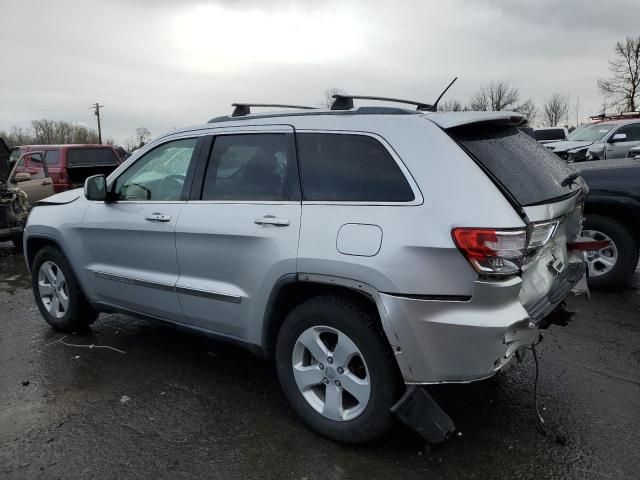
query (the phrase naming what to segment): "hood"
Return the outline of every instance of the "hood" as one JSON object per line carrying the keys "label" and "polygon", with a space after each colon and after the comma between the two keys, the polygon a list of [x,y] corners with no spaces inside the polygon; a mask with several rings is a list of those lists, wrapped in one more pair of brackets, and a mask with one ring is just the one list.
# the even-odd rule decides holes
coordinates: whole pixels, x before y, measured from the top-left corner
{"label": "hood", "polygon": [[35,206],[52,205],[67,204],[72,202],[76,200],[83,195],[83,188],[79,188],[72,190],[66,191],[56,194],[55,194],[37,202],[36,202]]}
{"label": "hood", "polygon": [[0,183],[6,183],[11,170],[9,161],[11,152],[4,140],[0,137]]}
{"label": "hood", "polygon": [[564,152],[575,149],[585,148],[595,143],[591,141],[559,141],[548,144],[545,144],[544,146],[554,152]]}

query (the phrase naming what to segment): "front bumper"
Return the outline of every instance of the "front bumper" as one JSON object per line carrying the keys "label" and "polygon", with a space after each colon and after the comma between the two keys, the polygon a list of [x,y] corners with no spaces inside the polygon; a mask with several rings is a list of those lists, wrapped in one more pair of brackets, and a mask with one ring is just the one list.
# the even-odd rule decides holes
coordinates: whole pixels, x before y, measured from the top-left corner
{"label": "front bumper", "polygon": [[538,341],[540,321],[568,296],[572,287],[581,280],[586,270],[585,262],[575,262],[568,265],[566,272],[557,278],[548,294],[531,305],[523,306],[519,300],[521,280],[518,276],[502,281],[476,281],[472,298],[467,301],[424,300],[386,294],[380,294],[388,320],[396,337],[391,343],[400,347],[395,349],[398,362],[406,383],[421,384],[476,381],[493,375],[516,357],[517,352]]}

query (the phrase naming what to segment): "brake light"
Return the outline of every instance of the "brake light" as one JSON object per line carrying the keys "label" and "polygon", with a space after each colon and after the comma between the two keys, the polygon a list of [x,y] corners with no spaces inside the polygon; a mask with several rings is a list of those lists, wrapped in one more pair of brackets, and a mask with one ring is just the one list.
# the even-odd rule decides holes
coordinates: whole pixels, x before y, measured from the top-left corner
{"label": "brake light", "polygon": [[527,235],[525,229],[499,229],[477,228],[454,228],[451,234],[456,245],[475,269],[480,273],[491,275],[511,275],[519,272],[524,260],[527,243]]}

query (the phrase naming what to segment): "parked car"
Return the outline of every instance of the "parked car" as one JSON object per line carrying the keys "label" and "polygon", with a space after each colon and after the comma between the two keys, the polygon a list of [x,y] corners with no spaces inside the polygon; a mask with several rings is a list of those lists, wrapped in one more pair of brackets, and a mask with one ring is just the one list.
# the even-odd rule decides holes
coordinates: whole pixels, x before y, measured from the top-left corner
{"label": "parked car", "polygon": [[640,160],[640,146],[638,146],[630,149],[627,155],[628,158],[632,158],[638,160]]}
{"label": "parked car", "polygon": [[565,127],[543,127],[539,128],[533,128],[534,137],[537,141],[543,144],[566,140],[568,133],[568,129]]}
{"label": "parked car", "polygon": [[594,287],[601,288],[618,289],[626,286],[638,263],[638,253],[640,249],[640,164],[635,160],[621,159],[604,162],[597,161],[587,162],[580,165],[582,174],[590,189],[585,206],[585,218],[583,235],[598,241],[609,240],[610,244],[596,251],[588,252],[589,274],[589,284]]}
{"label": "parked car", "polygon": [[[24,154],[33,151],[39,151],[43,152],[48,169],[53,182],[54,191],[57,193],[82,186],[87,177],[97,174],[103,174],[107,175],[120,165],[120,158],[114,148],[108,145],[29,145],[20,147],[20,153]],[[26,155],[20,164],[16,166],[16,173],[23,173],[31,175],[42,170],[41,164],[32,162],[30,155]]]}
{"label": "parked car", "polygon": [[640,118],[635,119],[628,119],[608,120],[580,127],[567,136],[566,141],[554,142],[545,146],[568,162],[575,162],[621,158],[627,157],[628,150],[640,144]]}
{"label": "parked car", "polygon": [[[34,167],[39,161],[40,169],[32,174],[16,173],[15,163],[12,167],[11,157],[15,151],[8,148],[4,140],[0,138],[0,241],[12,241],[17,248],[22,248],[22,234],[32,203],[49,196],[53,194],[53,183],[48,174],[46,163],[42,163],[43,153],[34,151],[29,154]],[[21,163],[23,158],[19,157],[16,163]]]}
{"label": "parked car", "polygon": [[540,339],[539,330],[548,326],[547,316],[571,292],[585,292],[586,257],[577,247],[586,188],[578,173],[516,127],[524,118],[513,112],[431,112],[383,107],[353,107],[352,98],[342,96],[332,109],[250,115],[248,106],[231,116],[219,117],[202,126],[175,131],[151,141],[110,175],[88,177],[84,189],[60,193],[40,203],[32,210],[25,233],[25,258],[32,274],[35,302],[45,320],[55,329],[69,331],[85,328],[101,312],[121,312],[162,321],[229,340],[274,359],[282,387],[293,409],[312,429],[341,442],[364,442],[384,434],[392,420],[390,409],[412,399],[413,389],[399,401],[407,385],[468,382],[491,377]]}

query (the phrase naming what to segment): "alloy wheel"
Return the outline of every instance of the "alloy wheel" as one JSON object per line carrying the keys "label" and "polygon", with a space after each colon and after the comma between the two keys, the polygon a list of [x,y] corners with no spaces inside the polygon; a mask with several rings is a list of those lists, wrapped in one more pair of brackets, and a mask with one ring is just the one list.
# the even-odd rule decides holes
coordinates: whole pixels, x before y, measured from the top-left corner
{"label": "alloy wheel", "polygon": [[292,355],[292,366],[295,380],[300,392],[311,407],[326,418],[337,421],[346,421],[355,419],[364,411],[371,398],[371,388],[369,372],[363,354],[353,341],[344,333],[334,328],[326,326],[313,326],[302,332],[295,343]]}
{"label": "alloy wheel", "polygon": [[56,318],[63,318],[69,307],[69,294],[67,282],[62,271],[59,266],[50,261],[46,261],[40,267],[38,274],[38,291],[41,300],[47,312]]}

